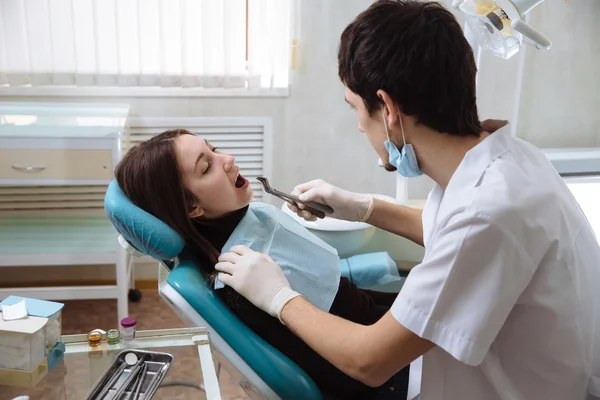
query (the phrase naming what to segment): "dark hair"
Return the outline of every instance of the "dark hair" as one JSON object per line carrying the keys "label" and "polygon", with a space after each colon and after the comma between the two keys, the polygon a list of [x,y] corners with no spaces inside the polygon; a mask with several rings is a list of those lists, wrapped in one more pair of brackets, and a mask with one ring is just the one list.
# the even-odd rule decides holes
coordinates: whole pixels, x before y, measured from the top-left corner
{"label": "dark hair", "polygon": [[174,139],[182,135],[194,135],[185,129],[174,129],[159,134],[146,141],[134,146],[129,150],[118,164],[115,170],[115,177],[120,187],[128,198],[136,205],[164,222],[177,232],[184,240],[188,249],[194,254],[207,260],[211,264],[199,263],[209,281],[215,278],[214,268],[220,253],[206,238],[202,236],[194,226],[194,221],[188,216],[196,201],[195,197],[183,184],[176,155]]}
{"label": "dark hair", "polygon": [[410,0],[378,0],[358,16],[342,33],[338,56],[340,80],[351,90],[362,98],[369,113],[374,111],[383,103],[376,93],[381,88],[400,106],[402,113],[416,117],[417,121],[437,131],[455,135],[469,135],[478,136],[482,130],[476,104],[476,66],[472,50],[454,16],[437,2]]}

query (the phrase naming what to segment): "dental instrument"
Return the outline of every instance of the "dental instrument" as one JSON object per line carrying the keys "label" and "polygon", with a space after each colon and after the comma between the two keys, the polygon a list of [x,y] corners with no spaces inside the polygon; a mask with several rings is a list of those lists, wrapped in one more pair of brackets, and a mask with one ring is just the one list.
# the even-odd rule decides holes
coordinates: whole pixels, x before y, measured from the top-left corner
{"label": "dental instrument", "polygon": [[138,400],[140,396],[141,391],[144,380],[144,378],[146,375],[148,368],[147,364],[144,364],[142,371],[136,385],[135,391],[133,394],[132,400]]}
{"label": "dental instrument", "polygon": [[108,399],[121,400],[122,398],[131,399],[141,396],[145,399],[151,399],[160,384],[164,378],[174,358],[171,354],[138,350],[124,350],[118,354],[113,362],[87,395],[86,400],[103,400]]}
{"label": "dental instrument", "polygon": [[147,355],[143,355],[139,360],[135,353],[130,352],[125,355],[125,364],[130,367],[130,370],[125,381],[121,384],[112,398],[118,400],[122,395],[125,391],[136,378],[140,371],[142,363],[147,359]]}
{"label": "dental instrument", "polygon": [[311,201],[302,201],[296,196],[282,192],[271,187],[271,186],[267,178],[263,177],[257,177],[257,180],[261,182],[266,192],[294,205],[300,204],[304,204],[304,210],[308,211],[319,218],[325,218],[326,214],[333,214],[334,210],[329,206],[317,202]]}

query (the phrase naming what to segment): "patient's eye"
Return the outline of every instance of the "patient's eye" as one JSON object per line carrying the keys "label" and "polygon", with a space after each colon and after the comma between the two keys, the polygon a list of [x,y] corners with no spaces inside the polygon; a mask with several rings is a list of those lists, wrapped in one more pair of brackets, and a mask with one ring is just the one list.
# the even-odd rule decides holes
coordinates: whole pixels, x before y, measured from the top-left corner
{"label": "patient's eye", "polygon": [[[207,163],[207,166],[202,173],[205,174],[211,169],[211,164],[213,163],[209,160]],[[220,150],[219,152],[218,147],[211,147],[211,151],[214,153],[220,153]]]}

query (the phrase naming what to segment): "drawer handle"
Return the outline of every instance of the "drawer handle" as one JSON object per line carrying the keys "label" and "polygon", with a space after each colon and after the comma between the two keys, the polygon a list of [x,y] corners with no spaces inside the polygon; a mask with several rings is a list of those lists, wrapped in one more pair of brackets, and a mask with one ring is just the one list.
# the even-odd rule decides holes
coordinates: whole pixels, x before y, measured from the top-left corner
{"label": "drawer handle", "polygon": [[47,168],[44,166],[27,166],[15,164],[11,166],[11,167],[16,170],[24,172],[39,172],[44,170]]}

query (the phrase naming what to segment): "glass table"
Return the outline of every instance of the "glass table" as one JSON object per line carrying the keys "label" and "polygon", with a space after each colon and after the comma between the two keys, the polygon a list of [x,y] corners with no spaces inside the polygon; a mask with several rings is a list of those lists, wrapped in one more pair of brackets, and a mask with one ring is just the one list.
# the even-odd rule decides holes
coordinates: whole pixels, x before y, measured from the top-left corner
{"label": "glass table", "polygon": [[[182,328],[161,330],[137,331],[135,342],[127,343],[122,341],[115,345],[108,345],[105,341],[96,347],[89,347],[86,334],[61,336],[65,346],[65,354],[63,360],[50,369],[47,374],[35,387],[31,389],[6,386],[0,386],[0,400],[13,399],[19,396],[29,396],[30,400],[48,399],[55,400],[82,400],[122,350],[129,349],[141,349],[172,354],[175,358],[160,387],[152,399],[203,399],[218,400],[222,398],[218,379],[220,367],[213,361],[213,356],[208,334],[205,328]],[[185,381],[186,386],[171,386]]]}

